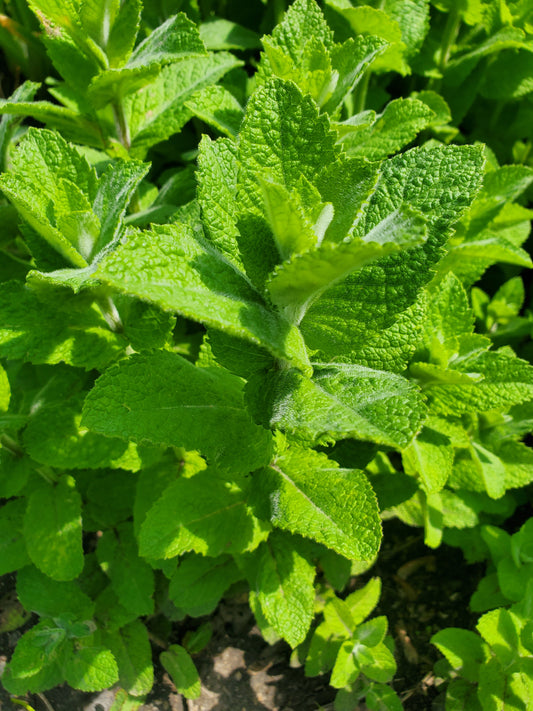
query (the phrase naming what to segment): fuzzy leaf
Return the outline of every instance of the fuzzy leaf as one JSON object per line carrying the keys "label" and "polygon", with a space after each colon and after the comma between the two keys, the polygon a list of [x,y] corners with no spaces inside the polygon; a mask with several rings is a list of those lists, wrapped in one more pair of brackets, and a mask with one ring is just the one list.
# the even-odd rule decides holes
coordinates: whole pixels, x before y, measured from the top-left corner
{"label": "fuzzy leaf", "polygon": [[86,399],[82,422],[91,429],[107,436],[116,436],[139,442],[145,441],[198,450],[214,461],[244,471],[252,470],[268,461],[271,451],[271,436],[252,422],[243,405],[240,380],[219,369],[215,372],[202,368],[197,368],[176,354],[162,351],[144,355],[135,355],[104,374]]}
{"label": "fuzzy leaf", "polygon": [[34,489],[29,498],[24,520],[24,535],[29,556],[34,564],[44,573],[55,580],[62,581],[72,580],[80,574],[84,564],[82,544],[81,498],[76,489],[75,481],[71,476],[63,475],[55,485],[46,484]]}
{"label": "fuzzy leaf", "polygon": [[214,84],[225,74],[242,63],[232,55],[222,52],[203,56],[194,56],[163,68],[157,77],[150,83],[150,87],[141,89],[124,100],[124,108],[127,122],[130,128],[132,143],[131,155],[142,159],[149,147],[168,138],[179,131],[192,116],[191,111],[185,107],[185,102],[198,90],[208,85]]}
{"label": "fuzzy leaf", "polygon": [[105,531],[98,542],[97,553],[97,559],[102,569],[110,578],[112,588],[123,606],[140,616],[152,614],[154,607],[153,594],[155,589],[153,569],[143,560],[139,556],[137,543],[134,537],[131,525],[121,524],[112,531]]}
{"label": "fuzzy leaf", "polygon": [[106,645],[112,653],[118,665],[119,680],[120,686],[134,697],[142,696],[150,692],[154,679],[150,643],[147,630],[140,620],[136,620],[114,632],[106,632],[104,639]]}
{"label": "fuzzy leaf", "polygon": [[193,554],[181,560],[176,571],[170,580],[169,597],[177,608],[192,616],[199,616],[209,614],[215,609],[227,588],[241,578],[241,574],[231,556],[223,556],[215,559]]}
{"label": "fuzzy leaf", "polygon": [[267,285],[272,299],[277,305],[285,308],[288,313],[298,315],[295,321],[299,322],[313,302],[325,291],[365,265],[393,253],[416,246],[422,242],[426,234],[425,221],[421,214],[406,206],[390,214],[362,239],[336,245],[327,243],[315,249],[296,256],[289,262],[285,262],[277,269]]}
{"label": "fuzzy leaf", "polygon": [[160,654],[160,661],[171,677],[179,693],[183,694],[187,699],[194,699],[199,697],[201,692],[200,679],[194,663],[186,650],[182,647],[178,645],[171,645],[168,650]]}
{"label": "fuzzy leaf", "polygon": [[281,317],[267,307],[260,295],[243,274],[205,241],[184,226],[174,225],[156,228],[150,233],[136,233],[100,263],[95,276],[122,291],[153,302],[165,310],[174,311],[236,336],[264,346],[276,355],[301,363],[307,360],[300,333]]}
{"label": "fuzzy leaf", "polygon": [[255,473],[253,478],[254,496],[260,511],[277,527],[316,540],[347,558],[361,560],[373,560],[378,550],[381,533],[376,499],[366,478],[357,470],[341,469],[324,455],[294,447],[275,459],[270,466]]}
{"label": "fuzzy leaf", "polygon": [[254,517],[248,505],[245,492],[236,485],[224,480],[209,468],[188,479],[181,478],[169,486],[148,513],[142,525],[140,535],[140,554],[152,558],[169,558],[190,551],[215,557],[224,553],[237,553],[254,549],[268,534],[268,526]]}
{"label": "fuzzy leaf", "polygon": [[371,441],[401,449],[407,446],[419,428],[426,413],[426,408],[418,391],[403,377],[380,371],[376,371],[354,364],[329,364],[317,363],[312,380],[293,370],[273,375],[268,388],[267,382],[262,384],[261,402],[271,427],[278,427],[301,438],[309,438],[312,442],[325,443],[349,437]]}
{"label": "fuzzy leaf", "polygon": [[313,617],[315,568],[289,542],[287,535],[277,531],[269,537],[268,541],[262,544],[255,554],[256,559],[253,563],[254,574],[249,575],[251,588],[256,592],[262,611],[270,625],[294,648],[305,639]]}
{"label": "fuzzy leaf", "polygon": [[82,312],[75,310],[60,310],[38,299],[35,293],[19,282],[5,282],[0,285],[0,353],[2,357],[23,359],[35,363],[46,363],[53,364],[63,362],[77,367],[103,369],[111,362],[116,359],[127,343],[121,336],[110,331],[106,323],[96,307],[91,307]]}

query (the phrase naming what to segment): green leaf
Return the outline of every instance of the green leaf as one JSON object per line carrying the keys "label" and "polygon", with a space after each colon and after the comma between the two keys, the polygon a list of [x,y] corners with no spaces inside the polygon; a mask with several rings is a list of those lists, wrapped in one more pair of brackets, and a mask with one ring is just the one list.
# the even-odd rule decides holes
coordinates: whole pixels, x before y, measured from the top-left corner
{"label": "green leaf", "polygon": [[234,561],[230,556],[223,556],[213,559],[198,555],[191,555],[181,560],[176,571],[170,580],[169,597],[176,607],[188,615],[197,617],[211,613],[215,609],[227,588],[242,577]]}
{"label": "green leaf", "polygon": [[256,592],[263,612],[270,625],[294,648],[305,639],[313,618],[315,568],[298,552],[287,534],[275,531],[266,542],[262,544],[254,555],[255,559],[251,565],[255,572],[251,575],[247,572],[251,588]]}
{"label": "green leaf", "polygon": [[82,544],[81,498],[76,489],[75,480],[70,476],[64,475],[54,484],[42,485],[34,489],[29,497],[24,520],[24,535],[29,556],[34,564],[44,573],[55,580],[66,581],[76,578],[82,571],[84,562]]}
{"label": "green leaf", "polygon": [[503,352],[488,351],[457,358],[448,372],[451,377],[457,375],[458,381],[428,383],[425,390],[435,408],[439,411],[446,414],[492,410],[496,409],[504,411],[513,405],[524,402],[533,396],[533,368],[523,360]]}
{"label": "green leaf", "polygon": [[0,510],[0,575],[4,575],[22,568],[30,562],[23,534],[23,524],[25,507],[26,503],[24,499],[14,499],[3,504]]}
{"label": "green leaf", "polygon": [[333,34],[327,24],[318,4],[312,0],[296,0],[289,8],[283,17],[283,21],[276,26],[270,38],[273,44],[291,56],[294,62],[298,62],[303,48],[311,37],[322,42],[327,49],[333,45]]}
{"label": "green leaf", "polygon": [[420,288],[429,280],[432,268],[441,255],[441,246],[448,225],[458,219],[468,207],[479,189],[483,162],[483,156],[479,148],[470,146],[438,146],[440,147],[414,149],[383,163],[378,184],[357,224],[354,236],[363,237],[388,215],[407,203],[424,214],[430,226],[429,237],[424,246],[386,258],[375,264],[366,266],[324,293],[309,309],[301,325],[308,346],[332,357],[355,350],[359,343],[365,343],[369,335],[391,325],[400,313],[414,302]]}
{"label": "green leaf", "polygon": [[106,645],[110,650],[118,665],[119,680],[120,686],[132,696],[138,697],[149,693],[153,685],[154,677],[151,655],[151,647],[147,629],[140,620],[135,620],[121,629],[111,632],[106,632],[103,637]]}
{"label": "green leaf", "polygon": [[446,435],[429,426],[424,426],[420,433],[415,437],[411,443],[402,453],[402,461],[405,472],[412,476],[417,476],[423,489],[428,493],[436,493],[442,489],[452,472],[454,453],[450,440]]}
{"label": "green leaf", "polygon": [[354,651],[354,642],[350,640],[343,643],[340,648],[333,668],[330,680],[330,685],[338,689],[350,685],[356,680],[360,673],[360,667]]}
{"label": "green leaf", "polygon": [[215,83],[230,70],[242,64],[230,53],[221,52],[204,56],[196,56],[165,66],[151,82],[149,90],[142,89],[124,99],[124,109],[132,140],[131,155],[142,159],[151,146],[168,138],[179,131],[192,116],[190,110],[185,107],[185,103],[199,89]]}
{"label": "green leaf", "polygon": [[219,85],[208,85],[194,93],[183,105],[195,116],[214,128],[223,135],[235,138],[239,132],[244,115],[242,107],[230,91]]}
{"label": "green leaf", "polygon": [[262,405],[271,427],[278,427],[298,437],[322,444],[349,437],[385,444],[400,449],[407,446],[419,428],[426,414],[426,408],[419,393],[410,382],[403,377],[353,364],[335,364],[315,363],[313,379],[306,378],[299,371],[291,370],[275,374],[269,383],[263,383]]}
{"label": "green leaf", "polygon": [[26,450],[37,462],[62,469],[93,469],[107,467],[129,469],[135,471],[141,467],[141,459],[134,444],[125,442],[121,439],[104,437],[89,431],[80,425],[83,394],[67,399],[63,398],[48,401],[29,418],[28,425],[24,431],[23,439]]}
{"label": "green leaf", "polygon": [[389,102],[382,113],[378,115],[370,125],[365,127],[351,126],[349,118],[347,122],[339,124],[338,128],[341,134],[341,144],[349,156],[360,155],[370,160],[380,160],[395,153],[415,139],[419,132],[428,127],[433,121],[435,114],[425,103],[416,99],[400,98]]}
{"label": "green leaf", "polygon": [[308,361],[299,331],[267,307],[260,295],[243,274],[231,264],[206,241],[181,224],[156,228],[150,233],[136,233],[100,263],[94,276],[122,291],[153,302],[165,310],[178,312],[187,317],[265,347],[279,357],[296,360],[299,364]]}
{"label": "green leaf", "polygon": [[426,235],[425,221],[421,214],[406,206],[390,214],[362,239],[356,239],[348,243],[344,242],[337,244],[325,243],[317,248],[295,256],[288,262],[284,262],[274,273],[267,285],[273,302],[286,310],[288,316],[295,314],[294,321],[299,322],[315,300],[328,290],[351,274],[368,264],[391,254],[419,245]]}
{"label": "green leaf", "polygon": [[442,652],[454,670],[470,682],[477,682],[479,678],[479,669],[486,661],[488,650],[480,636],[471,631],[460,628],[448,628],[439,631],[431,638],[431,642]]}
{"label": "green leaf", "polygon": [[153,30],[149,36],[138,45],[128,61],[128,67],[147,66],[153,63],[164,63],[186,58],[195,54],[205,55],[206,51],[196,26],[184,13],[180,13],[170,18]]}
{"label": "green leaf", "polygon": [[370,685],[365,697],[365,703],[369,711],[402,711],[403,706],[401,700],[390,686],[386,684],[375,683]]}
{"label": "green leaf", "polygon": [[74,688],[84,691],[99,691],[113,686],[119,679],[119,674],[116,660],[111,651],[105,648],[97,646],[85,646],[79,648],[65,660],[64,668],[65,678],[68,684]]}
{"label": "green leaf", "polygon": [[59,176],[69,184],[75,185],[91,202],[96,192],[96,174],[83,157],[58,134],[44,129],[39,130],[30,128],[12,156],[12,173],[6,173],[1,176],[0,187],[15,206],[23,218],[56,250],[73,266],[84,267],[87,263],[75,244],[71,243],[59,230],[56,221],[58,204],[65,200],[64,185]]}
{"label": "green leaf", "polygon": [[149,165],[134,161],[113,161],[100,179],[94,200],[93,208],[95,215],[99,218],[101,225],[100,233],[97,241],[93,246],[91,256],[98,255],[105,247],[107,252],[116,245],[121,234],[122,220],[132,197],[139,184],[146,175],[149,169]]}
{"label": "green leaf", "polygon": [[[176,354],[162,351],[144,355],[135,355],[107,371],[99,380],[85,401],[82,423],[91,429],[107,436],[116,436],[139,442],[147,441],[153,443],[199,450],[215,462],[234,467],[239,471],[250,471],[267,462],[271,453],[271,435],[252,422],[243,404],[240,380],[220,369],[214,370],[196,367]],[[151,372],[151,378],[146,379],[146,372]]]}
{"label": "green leaf", "polygon": [[391,681],[395,674],[397,669],[396,661],[394,656],[385,643],[381,643],[369,650],[369,656],[372,661],[366,662],[361,661],[360,668],[362,673],[370,679],[383,683]]}
{"label": "green leaf", "polygon": [[244,272],[241,256],[239,250],[237,220],[236,190],[238,169],[236,144],[228,139],[220,139],[214,142],[207,136],[203,136],[199,144],[198,167],[196,175],[198,186],[198,201],[200,205],[206,235],[214,245],[231,263]]}
{"label": "green leaf", "polygon": [[201,24],[199,28],[200,37],[208,50],[234,50],[261,49],[261,43],[259,35],[250,29],[230,20],[216,17],[210,17],[207,21]]}
{"label": "green leaf", "polygon": [[[251,191],[250,196],[242,195],[247,204],[252,200],[261,204],[259,188],[256,183],[256,175],[260,175],[291,190],[299,189],[302,176],[312,182],[315,175],[336,159],[339,150],[335,145],[335,136],[325,115],[319,116],[317,107],[309,96],[304,96],[293,83],[272,79],[253,94],[249,101],[240,137],[239,154],[243,167],[244,192]],[[295,125],[300,130],[294,131]]]}
{"label": "green leaf", "polygon": [[479,620],[476,626],[483,639],[489,644],[500,663],[506,666],[510,665],[518,656],[519,652],[519,642],[521,626],[519,618],[511,611],[504,608],[498,608],[483,615]]}
{"label": "green leaf", "polygon": [[[142,4],[140,0],[124,0],[120,5],[107,39],[105,47],[106,54],[108,58],[110,66],[114,68],[121,66],[125,63],[133,50],[139,27],[141,18]],[[92,3],[99,11],[102,5],[98,0],[92,0]]]}
{"label": "green leaf", "polygon": [[381,578],[373,577],[363,587],[355,591],[346,597],[344,604],[349,611],[352,625],[352,632],[375,608],[379,600],[381,593]]}
{"label": "green leaf", "polygon": [[188,652],[182,647],[178,645],[171,645],[167,651],[161,653],[159,658],[163,667],[167,670],[179,693],[183,694],[187,699],[195,699],[199,697],[201,692],[200,678],[193,661]]}
{"label": "green leaf", "polygon": [[75,309],[67,310],[59,309],[40,300],[34,292],[18,282],[0,283],[0,356],[28,360],[34,363],[45,363],[54,364],[62,362],[87,369],[103,369],[112,361],[116,359],[127,343],[121,336],[110,331],[108,326],[96,307],[92,306],[83,311]]}
{"label": "green leaf", "polygon": [[54,663],[57,657],[58,648],[64,640],[65,635],[64,631],[54,627],[50,620],[42,620],[24,633],[18,642],[9,664],[10,673],[17,679],[29,679],[45,669],[49,665]]}
{"label": "green leaf", "polygon": [[77,582],[71,581],[57,581],[44,574],[35,567],[30,565],[19,571],[17,575],[17,594],[20,601],[27,610],[37,613],[42,617],[61,618],[65,620],[85,622],[92,619],[94,612],[94,603],[81,589]]}
{"label": "green leaf", "polygon": [[348,558],[360,560],[372,560],[377,553],[381,536],[381,529],[375,497],[365,476],[357,470],[339,469],[335,463],[322,454],[294,447],[277,457],[270,466],[253,474],[254,495],[260,509],[267,505],[266,515],[276,527],[314,539]]}
{"label": "green leaf", "polygon": [[255,549],[268,534],[268,525],[254,517],[247,502],[246,493],[235,484],[221,478],[209,468],[188,479],[181,477],[168,487],[148,513],[142,525],[139,538],[141,555],[154,559],[169,558],[190,551],[215,557],[225,553],[238,553]]}
{"label": "green leaf", "polygon": [[139,616],[150,615],[154,609],[154,602],[153,597],[155,586],[153,569],[139,557],[137,542],[134,536],[131,524],[123,523],[111,531],[105,531],[99,540],[96,553],[98,561],[102,569],[110,578],[112,587],[120,602],[125,608],[134,612]]}

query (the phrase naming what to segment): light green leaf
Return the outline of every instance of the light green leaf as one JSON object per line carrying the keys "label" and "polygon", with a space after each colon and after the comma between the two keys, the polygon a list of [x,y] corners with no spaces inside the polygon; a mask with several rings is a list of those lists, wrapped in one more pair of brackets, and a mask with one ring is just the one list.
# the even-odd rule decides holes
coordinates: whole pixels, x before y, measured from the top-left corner
{"label": "light green leaf", "polygon": [[242,63],[229,53],[222,52],[204,56],[195,56],[164,67],[155,79],[151,83],[149,89],[142,89],[124,99],[124,109],[127,123],[130,129],[132,141],[131,155],[143,159],[149,147],[166,139],[179,131],[192,115],[189,109],[185,108],[185,103],[198,90],[208,85],[214,84],[225,74]]}
{"label": "light green leaf", "polygon": [[419,245],[426,235],[426,223],[421,214],[406,206],[390,214],[367,234],[364,238],[338,244],[325,243],[315,249],[294,256],[290,262],[285,262],[277,269],[267,285],[272,299],[277,305],[285,308],[288,316],[298,323],[315,300],[319,298],[324,292],[343,280],[352,273],[372,262],[399,251]]}
{"label": "light green leaf", "polygon": [[429,0],[385,0],[383,7],[389,16],[398,22],[401,30],[402,38],[403,43],[407,46],[407,55],[413,55],[421,46],[429,29],[430,23],[430,4]]}
{"label": "light green leaf", "polygon": [[198,201],[201,208],[205,231],[210,240],[230,262],[243,271],[242,259],[240,255],[238,242],[239,232],[236,225],[238,209],[236,202],[236,191],[238,167],[236,158],[237,148],[235,143],[228,139],[220,139],[214,142],[207,136],[203,136],[199,144],[198,167],[196,175],[198,186]]}
{"label": "light green leaf", "polygon": [[483,638],[494,650],[500,663],[507,666],[513,662],[519,656],[519,641],[521,626],[519,617],[510,610],[503,608],[499,608],[486,613],[480,618],[476,627]]}
{"label": "light green leaf", "polygon": [[125,523],[118,526],[112,531],[105,531],[99,540],[96,553],[100,566],[110,579],[112,588],[123,606],[140,616],[152,614],[154,608],[153,594],[155,586],[153,569],[139,557],[137,542],[133,534],[132,525]]}
{"label": "light green leaf", "polygon": [[165,310],[177,312],[215,328],[265,347],[276,355],[303,364],[308,360],[300,333],[281,317],[267,307],[260,295],[241,272],[230,263],[206,241],[181,224],[155,228],[152,232],[135,233],[99,264],[95,276],[122,291],[153,302]]}
{"label": "light green leaf", "polygon": [[147,66],[153,63],[160,63],[172,62],[183,59],[195,54],[207,54],[196,26],[183,12],[171,17],[152,31],[150,35],[138,45],[128,61],[128,67]]}
{"label": "light green leaf", "polygon": [[32,458],[43,464],[64,469],[94,469],[106,467],[128,469],[136,472],[141,466],[141,458],[135,445],[116,438],[103,437],[80,426],[83,393],[76,397],[52,401],[37,409],[30,419],[23,435],[24,446]]}
{"label": "light green leaf", "polygon": [[[109,61],[110,67],[114,68],[122,66],[126,62],[132,51],[134,46],[140,24],[142,7],[141,0],[123,0],[116,15],[105,44],[105,50]],[[102,3],[98,0],[92,0],[93,5],[101,7]]]}
{"label": "light green leaf", "polygon": [[485,662],[488,650],[480,636],[469,630],[451,627],[441,630],[432,636],[431,643],[435,645],[447,659],[454,670],[467,680],[476,683],[479,677],[479,667]]}
{"label": "light green leaf", "polygon": [[330,685],[335,688],[339,689],[350,685],[356,680],[360,673],[360,667],[354,651],[354,645],[353,641],[349,640],[343,643],[340,648],[333,668],[330,680]]}
{"label": "light green leaf", "polygon": [[402,703],[399,697],[391,687],[387,684],[374,683],[370,685],[365,697],[365,703],[369,711],[402,711],[403,707]]}
{"label": "light green leaf", "polygon": [[326,48],[330,48],[333,44],[333,34],[328,26],[318,5],[314,0],[296,0],[289,8],[283,17],[283,21],[276,26],[272,33],[270,40],[273,44],[291,56],[294,63],[298,63],[302,50],[310,37],[323,42]]}
{"label": "light green leaf", "polygon": [[273,376],[269,388],[263,383],[262,401],[271,427],[278,427],[299,437],[316,442],[325,443],[349,437],[371,441],[401,449],[407,446],[421,425],[426,413],[426,408],[418,391],[403,377],[353,364],[328,364],[318,363],[314,365],[314,374],[312,379],[307,378],[293,369]]}
{"label": "light green leaf", "polygon": [[101,224],[101,228],[98,240],[94,245],[91,252],[92,257],[100,258],[99,252],[105,248],[109,250],[115,246],[121,234],[122,220],[132,197],[139,184],[146,175],[149,169],[149,165],[134,161],[113,161],[100,179],[94,200],[93,209]]}
{"label": "light green leaf", "polygon": [[270,466],[255,473],[253,477],[254,497],[259,511],[269,518],[273,524],[279,528],[314,539],[348,558],[360,560],[372,560],[377,552],[381,535],[381,530],[376,500],[372,490],[363,474],[357,470],[341,469],[324,455],[308,450],[293,447],[282,455],[278,456]]}
{"label": "light green leaf", "polygon": [[[243,194],[246,204],[254,203],[261,205],[260,189],[256,182],[256,174],[290,189],[299,189],[302,176],[311,182],[321,170],[335,160],[339,152],[335,145],[335,136],[325,115],[319,116],[317,107],[309,96],[303,96],[294,84],[273,78],[253,94],[249,101],[240,137],[239,155],[243,168],[244,193],[252,191],[248,197]],[[293,130],[298,125],[298,131]]]}
{"label": "light green leaf", "polygon": [[429,426],[424,426],[420,433],[415,437],[411,443],[402,453],[402,463],[407,474],[418,477],[422,488],[428,493],[435,493],[441,490],[452,473],[454,451],[449,438],[444,434]]}
{"label": "light green leaf", "polygon": [[373,123],[367,127],[354,127],[350,132],[347,124],[339,124],[342,134],[341,144],[349,156],[361,155],[370,160],[380,160],[398,151],[415,139],[418,133],[431,124],[435,116],[432,110],[424,103],[415,99],[405,98],[399,98],[388,103],[382,113],[378,115]]}
{"label": "light green leaf", "polygon": [[246,493],[236,485],[221,478],[210,468],[188,479],[180,478],[168,487],[158,501],[153,505],[142,524],[139,538],[141,555],[155,559],[172,557],[190,551],[215,557],[224,553],[238,553],[255,549],[268,534],[268,525],[260,521],[253,515],[247,502]]}
{"label": "light green leaf", "polygon": [[100,646],[81,646],[65,660],[64,670],[66,682],[74,688],[84,691],[99,691],[113,686],[119,679],[117,663],[111,651]]}
{"label": "light green leaf", "polygon": [[214,128],[223,135],[235,138],[239,132],[244,114],[242,107],[234,96],[221,85],[209,85],[195,92],[183,105],[195,116]]}
{"label": "light green leaf", "polygon": [[2,117],[0,121],[0,171],[5,172],[7,164],[6,161],[8,157],[11,143],[14,133],[21,119],[14,115],[10,115],[7,110],[12,105],[17,105],[21,103],[31,106],[35,94],[40,87],[40,83],[26,81],[18,86],[9,98],[0,100],[0,113]]}
{"label": "light green leaf", "polygon": [[[533,395],[533,368],[523,360],[503,352],[487,351],[462,358],[458,358],[451,364],[454,368],[449,370],[450,376],[457,375],[458,383],[429,383],[425,391],[439,412],[451,414],[497,409],[504,411],[513,405],[529,400]],[[470,383],[465,377],[470,378]]]}
{"label": "light green leaf", "polygon": [[215,609],[227,588],[242,577],[232,557],[224,555],[217,558],[209,558],[198,555],[191,555],[180,560],[178,567],[170,580],[169,597],[176,607],[188,615],[196,617],[209,614]]}
{"label": "light green leaf", "polygon": [[373,265],[368,265],[324,293],[309,309],[301,325],[308,346],[332,357],[355,350],[356,344],[365,342],[371,334],[391,325],[400,313],[415,301],[418,291],[430,278],[431,270],[441,255],[441,247],[448,225],[458,219],[467,208],[479,189],[484,156],[479,148],[468,146],[441,146],[433,148],[414,149],[382,163],[381,176],[365,210],[358,221],[354,236],[364,236],[389,214],[407,203],[424,214],[430,224],[430,236],[424,246],[416,248],[404,254],[392,255]]}
{"label": "light green leaf", "polygon": [[305,639],[313,618],[315,568],[296,549],[286,534],[279,532],[272,534],[266,542],[255,552],[257,572],[255,578],[250,580],[251,587],[257,594],[264,615],[273,628],[294,648]]}
{"label": "light green leaf", "polygon": [[[117,436],[139,442],[145,441],[198,450],[215,462],[234,467],[238,471],[250,471],[267,462],[271,452],[271,435],[252,422],[243,404],[240,380],[221,369],[214,370],[196,367],[176,354],[162,351],[144,355],[135,355],[104,374],[86,399],[82,422],[91,429],[107,436]],[[146,380],[147,371],[152,375]]]}
{"label": "light green leaf", "polygon": [[397,665],[394,656],[384,642],[370,649],[369,654],[371,661],[364,663],[361,659],[360,666],[361,672],[370,679],[383,683],[390,682],[396,673]]}
{"label": "light green leaf", "polygon": [[178,645],[171,645],[168,650],[160,654],[160,661],[164,668],[168,671],[179,693],[183,694],[187,699],[194,699],[200,696],[201,690],[200,679],[194,663],[186,650],[182,647]]}
{"label": "light green leaf", "polygon": [[126,345],[126,341],[119,335],[110,331],[107,324],[96,307],[92,306],[83,311],[58,309],[39,300],[35,293],[19,282],[5,282],[0,285],[0,353],[2,357],[23,359],[35,363],[47,363],[51,364],[63,362],[77,367],[103,369],[118,356]]}
{"label": "light green leaf", "polygon": [[378,179],[378,167],[363,158],[349,158],[344,156],[331,164],[327,164],[318,176],[316,184],[325,203],[331,203],[334,211],[333,218],[326,230],[323,241],[339,243],[350,235],[354,227],[359,213],[375,186]]}
{"label": "light green leaf", "polygon": [[151,655],[151,648],[147,630],[140,620],[136,620],[118,630],[111,632],[106,632],[103,638],[106,645],[110,650],[118,665],[119,681],[121,687],[134,697],[142,696],[149,693],[153,685],[154,677]]}
{"label": "light green leaf", "polygon": [[363,587],[355,591],[346,597],[344,604],[349,611],[351,617],[352,633],[355,627],[365,620],[374,609],[379,601],[382,587],[380,578],[374,577],[369,580]]}
{"label": "light green leaf", "polygon": [[6,372],[2,366],[0,366],[0,411],[7,412],[11,396],[11,392],[8,377]]}
{"label": "light green leaf", "polygon": [[34,489],[29,498],[24,520],[24,536],[29,556],[38,569],[56,581],[66,581],[74,579],[81,573],[84,563],[82,544],[81,497],[77,491],[75,481],[71,476],[63,475],[56,484],[46,484]]}

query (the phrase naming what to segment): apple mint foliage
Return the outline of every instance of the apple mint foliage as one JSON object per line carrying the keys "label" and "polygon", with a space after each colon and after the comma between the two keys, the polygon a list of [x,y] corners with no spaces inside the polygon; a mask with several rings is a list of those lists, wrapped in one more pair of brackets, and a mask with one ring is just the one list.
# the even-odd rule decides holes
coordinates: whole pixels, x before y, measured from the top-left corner
{"label": "apple mint foliage", "polygon": [[432,641],[445,657],[437,666],[451,708],[524,708],[531,696],[533,561],[530,522],[511,534],[504,526],[533,483],[533,457],[527,438],[533,430],[532,318],[529,290],[521,271],[533,266],[527,247],[532,209],[531,18],[524,3],[495,0],[455,3],[444,0],[336,0],[243,4],[180,2],[173,9],[158,0],[32,0],[7,4],[0,34],[10,86],[0,104],[0,575],[13,573],[25,628],[1,678],[9,694],[40,693],[63,683],[88,693],[116,686],[114,709],[143,706],[154,682],[151,640],[160,640],[159,660],[180,694],[194,700],[202,693],[194,656],[208,640],[207,627],[190,620],[168,633],[171,623],[212,614],[224,596],[244,593],[266,641],[286,640],[310,676],[329,673],[337,711],[360,707],[399,711],[402,703],[390,685],[397,668],[386,616],[371,617],[382,591],[379,577],[354,580],[378,560],[384,520],[395,518],[422,529],[426,546],[457,545],[471,561],[488,560],[487,571],[472,599],[471,609],[482,614],[475,630],[437,630]]}

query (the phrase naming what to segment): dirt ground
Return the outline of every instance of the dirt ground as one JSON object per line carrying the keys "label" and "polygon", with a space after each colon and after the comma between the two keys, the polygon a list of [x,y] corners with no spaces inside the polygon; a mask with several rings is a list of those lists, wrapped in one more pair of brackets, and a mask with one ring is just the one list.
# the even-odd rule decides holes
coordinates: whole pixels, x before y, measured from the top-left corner
{"label": "dirt ground", "polygon": [[[398,670],[394,685],[406,711],[437,711],[443,707],[432,669],[439,652],[429,643],[430,636],[439,629],[449,626],[474,627],[477,618],[468,612],[468,601],[484,571],[484,566],[466,566],[460,551],[444,546],[433,552],[424,546],[420,532],[393,521],[385,524],[384,542],[378,562],[367,575],[352,579],[351,590],[360,587],[370,575],[382,577],[383,589],[381,600],[374,614],[387,614],[391,632],[395,639]],[[334,691],[328,684],[328,677],[306,678],[302,667],[290,666],[290,648],[282,641],[270,647],[260,635],[248,606],[242,599],[223,601],[210,618],[214,633],[209,644],[195,659],[202,681],[202,692],[199,700],[186,700],[177,693],[168,676],[156,661],[161,650],[154,645],[156,680],[154,687],[141,711],[302,711],[333,710]],[[82,693],[63,686],[39,695],[28,695],[26,701],[37,711],[110,711],[114,697],[113,690],[94,694]],[[0,662],[8,659],[21,633],[16,631],[0,635]],[[13,703],[6,692],[0,688],[0,710],[17,711],[22,707]],[[13,588],[13,576],[4,576],[0,593],[8,596]],[[175,638],[180,639],[184,631],[177,626]]]}

